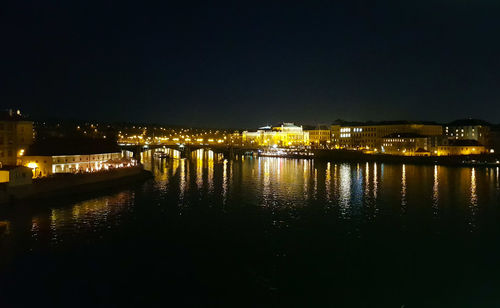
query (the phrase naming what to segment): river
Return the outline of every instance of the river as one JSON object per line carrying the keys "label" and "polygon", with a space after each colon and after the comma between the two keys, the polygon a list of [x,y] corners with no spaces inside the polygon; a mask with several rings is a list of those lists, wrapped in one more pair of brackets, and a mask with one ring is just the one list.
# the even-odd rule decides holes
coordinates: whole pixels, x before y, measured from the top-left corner
{"label": "river", "polygon": [[[7,308],[31,304],[70,307],[79,306],[317,306],[412,307],[416,306],[459,307],[500,306],[500,250],[497,245],[500,237],[500,168],[476,168],[367,163],[348,164],[313,160],[241,157],[228,161],[211,154],[199,159],[185,160],[173,159],[153,160],[154,180],[109,191],[54,200],[47,200],[5,208],[0,211],[0,298]],[[151,168],[151,156],[144,155],[145,165]]]}

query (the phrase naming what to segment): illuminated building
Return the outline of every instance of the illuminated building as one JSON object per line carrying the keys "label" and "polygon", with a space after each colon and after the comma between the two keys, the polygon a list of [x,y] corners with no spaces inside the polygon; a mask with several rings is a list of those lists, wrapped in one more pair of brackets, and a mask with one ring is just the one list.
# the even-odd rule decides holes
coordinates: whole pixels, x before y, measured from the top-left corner
{"label": "illuminated building", "polygon": [[274,126],[267,126],[261,127],[255,132],[244,131],[242,134],[242,142],[262,146],[295,146],[308,144],[308,133],[303,131],[302,126],[297,126],[292,123],[281,123]]}
{"label": "illuminated building", "polygon": [[308,142],[309,144],[314,146],[325,145],[330,142],[331,138],[331,134],[330,127],[329,127],[325,125],[316,125],[318,126],[305,127],[304,130],[308,135],[307,138],[308,138]]}
{"label": "illuminated building", "polygon": [[429,123],[423,123],[401,122],[355,123],[341,122],[339,123],[334,123],[331,127],[331,137],[332,143],[336,148],[357,149],[376,149],[380,150],[382,146],[384,137],[396,133],[402,134],[407,133],[417,134],[427,136],[442,136],[442,126],[440,125]]}
{"label": "illuminated building", "polygon": [[111,166],[115,167],[119,167],[120,163],[123,165],[135,164],[132,160],[128,160],[127,158],[131,154],[119,152],[115,152],[113,153],[76,154],[60,155],[26,155],[21,158],[21,164],[32,169],[34,177],[43,177],[58,173],[73,173],[98,171],[103,169],[107,169]]}
{"label": "illuminated building", "polygon": [[26,118],[21,115],[20,111],[14,112],[10,110],[0,113],[0,163],[3,165],[17,165],[17,157],[24,155],[25,151],[33,142],[33,122],[26,120]]}
{"label": "illuminated building", "polygon": [[469,155],[482,154],[487,152],[486,148],[477,141],[475,140],[454,140],[452,139],[437,147],[437,156],[460,155]]}
{"label": "illuminated building", "polygon": [[270,132],[272,127],[270,126],[264,126],[257,129],[259,130],[256,131],[243,131],[242,134],[242,141],[243,143],[257,145],[264,144],[264,135],[266,132]]}
{"label": "illuminated building", "polygon": [[490,124],[484,121],[475,119],[463,119],[454,121],[448,124],[444,128],[444,133],[449,139],[460,140],[474,140],[478,141],[481,145],[485,145],[485,146],[489,144]]}
{"label": "illuminated building", "polygon": [[383,153],[396,155],[415,156],[430,156],[430,149],[428,141],[428,137],[417,134],[411,133],[393,133],[382,138],[382,142],[381,151]]}

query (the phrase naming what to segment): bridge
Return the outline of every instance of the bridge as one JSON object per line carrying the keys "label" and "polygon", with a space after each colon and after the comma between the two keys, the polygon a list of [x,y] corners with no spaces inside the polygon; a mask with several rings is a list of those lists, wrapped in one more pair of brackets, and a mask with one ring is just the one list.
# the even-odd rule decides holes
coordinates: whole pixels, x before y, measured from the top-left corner
{"label": "bridge", "polygon": [[223,144],[146,144],[120,144],[120,148],[123,150],[127,150],[133,152],[136,159],[140,160],[140,155],[142,152],[149,151],[164,153],[173,158],[185,158],[190,159],[193,157],[193,153],[201,149],[209,151],[209,150],[217,154],[222,154],[224,158],[231,159],[236,155],[241,155],[247,152],[253,152],[258,150],[258,147],[238,146]]}

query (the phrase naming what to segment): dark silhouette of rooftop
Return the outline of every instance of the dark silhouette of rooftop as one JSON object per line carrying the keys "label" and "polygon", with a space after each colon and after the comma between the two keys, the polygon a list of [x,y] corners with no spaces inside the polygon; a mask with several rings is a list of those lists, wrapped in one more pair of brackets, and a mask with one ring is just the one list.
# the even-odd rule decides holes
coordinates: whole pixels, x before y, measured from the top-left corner
{"label": "dark silhouette of rooftop", "polygon": [[446,125],[450,126],[491,126],[491,123],[484,121],[485,120],[475,119],[470,118],[468,119],[459,119],[451,122]]}
{"label": "dark silhouette of rooftop", "polygon": [[43,156],[66,155],[76,155],[80,154],[84,155],[93,154],[118,152],[121,150],[114,140],[105,139],[77,137],[74,138],[48,138],[35,141],[33,145],[31,145],[25,155],[28,156]]}
{"label": "dark silhouette of rooftop", "polygon": [[333,125],[350,126],[365,126],[398,125],[408,125],[412,124],[429,125],[441,125],[437,123],[430,121],[410,121],[406,120],[384,121],[369,121],[363,122],[347,121],[339,119],[337,119],[331,124]]}

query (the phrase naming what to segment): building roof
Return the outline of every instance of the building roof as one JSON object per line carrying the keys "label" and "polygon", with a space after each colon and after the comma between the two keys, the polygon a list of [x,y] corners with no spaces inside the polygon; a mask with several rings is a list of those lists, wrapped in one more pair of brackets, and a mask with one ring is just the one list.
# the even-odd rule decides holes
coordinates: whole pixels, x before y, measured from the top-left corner
{"label": "building roof", "polygon": [[282,127],[280,126],[287,127],[292,127],[299,128],[301,127],[294,124],[295,123],[287,122],[282,122],[280,123],[279,123],[273,126],[274,127]]}
{"label": "building roof", "polygon": [[48,156],[71,155],[85,155],[105,153],[113,153],[121,151],[118,145],[114,142],[108,139],[88,138],[49,138],[51,139],[38,140],[31,146],[25,154],[25,156]]}
{"label": "building roof", "polygon": [[269,125],[264,126],[257,129],[259,130],[270,130],[273,128]]}
{"label": "building roof", "polygon": [[451,122],[446,125],[450,126],[491,126],[491,124],[483,120],[478,119],[474,119],[468,118],[470,119],[459,119]]}
{"label": "building roof", "polygon": [[431,152],[422,148],[419,148],[414,152],[419,153],[429,153]]}
{"label": "building roof", "polygon": [[303,126],[303,130],[330,130],[330,126],[329,126],[325,124],[319,124],[315,125],[305,125]]}
{"label": "building roof", "polygon": [[428,136],[420,135],[422,134],[410,133],[394,133],[387,135],[382,138],[425,138]]}

